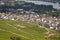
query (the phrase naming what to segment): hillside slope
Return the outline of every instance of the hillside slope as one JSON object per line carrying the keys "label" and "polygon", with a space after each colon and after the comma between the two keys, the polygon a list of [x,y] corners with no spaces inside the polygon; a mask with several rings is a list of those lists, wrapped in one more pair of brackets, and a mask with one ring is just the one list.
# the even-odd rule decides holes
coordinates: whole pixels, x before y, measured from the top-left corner
{"label": "hillside slope", "polygon": [[[19,37],[20,39],[16,39],[16,40],[60,40],[60,37],[58,36],[59,34],[54,31],[54,30],[50,30],[51,29],[45,28],[45,27],[42,27],[38,25],[33,23],[30,23],[30,22],[25,22],[25,21],[11,21],[11,20],[0,20],[0,40],[11,40],[11,37]],[[57,34],[58,34],[58,35]]]}
{"label": "hillside slope", "polygon": [[[52,2],[60,2],[60,0],[33,0],[34,1],[41,1]],[[32,0],[31,0],[31,1],[32,1]]]}

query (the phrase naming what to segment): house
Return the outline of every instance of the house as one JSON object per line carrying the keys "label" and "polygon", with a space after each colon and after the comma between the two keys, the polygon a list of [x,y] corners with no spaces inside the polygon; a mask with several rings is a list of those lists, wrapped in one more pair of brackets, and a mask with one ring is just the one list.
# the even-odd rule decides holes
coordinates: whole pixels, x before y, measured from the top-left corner
{"label": "house", "polygon": [[15,20],[13,17],[11,20]]}
{"label": "house", "polygon": [[54,27],[50,27],[50,29],[54,29]]}

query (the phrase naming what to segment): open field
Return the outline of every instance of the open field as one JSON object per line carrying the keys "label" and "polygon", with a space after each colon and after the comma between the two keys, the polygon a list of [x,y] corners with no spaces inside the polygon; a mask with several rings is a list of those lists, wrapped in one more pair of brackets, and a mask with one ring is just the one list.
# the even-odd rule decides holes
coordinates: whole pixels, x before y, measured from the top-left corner
{"label": "open field", "polygon": [[[14,37],[18,36],[17,37],[21,38],[21,40],[60,40],[60,35],[59,37],[60,33],[55,32],[57,31],[51,30],[49,29],[44,27],[40,27],[39,25],[32,23],[24,21],[21,21],[17,20],[19,21],[14,20],[16,21],[6,20],[0,20],[0,40],[11,40],[10,37],[14,36]],[[52,36],[52,37],[51,38],[51,36]]]}

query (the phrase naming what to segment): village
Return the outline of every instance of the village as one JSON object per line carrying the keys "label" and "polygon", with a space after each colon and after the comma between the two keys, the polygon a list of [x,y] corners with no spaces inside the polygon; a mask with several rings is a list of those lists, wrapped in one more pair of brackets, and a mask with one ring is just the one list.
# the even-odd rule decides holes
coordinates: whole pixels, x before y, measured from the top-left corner
{"label": "village", "polygon": [[42,15],[42,17],[36,13],[35,15],[35,13],[27,14],[22,14],[20,15],[16,14],[12,13],[14,14],[10,13],[6,14],[7,13],[0,13],[0,19],[7,20],[14,20],[12,21],[16,20],[20,20],[24,21],[31,22],[38,24],[42,26],[48,27],[48,28],[56,30],[60,30],[60,19],[59,19],[55,17],[43,17]]}

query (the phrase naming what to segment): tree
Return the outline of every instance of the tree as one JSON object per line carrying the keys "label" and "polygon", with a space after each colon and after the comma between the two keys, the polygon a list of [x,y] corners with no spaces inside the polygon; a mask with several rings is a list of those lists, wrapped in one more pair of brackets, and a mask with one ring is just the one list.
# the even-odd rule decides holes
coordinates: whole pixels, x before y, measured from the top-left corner
{"label": "tree", "polygon": [[21,38],[19,37],[13,37],[13,36],[9,38],[12,40],[21,40]]}

